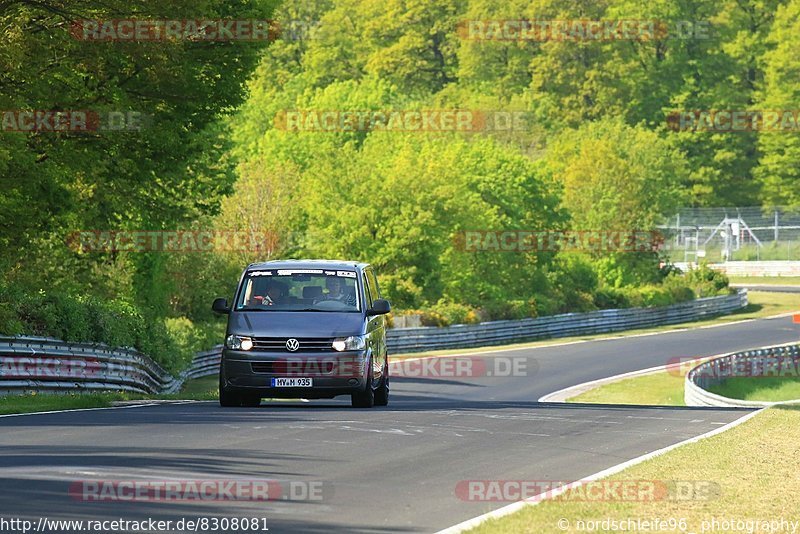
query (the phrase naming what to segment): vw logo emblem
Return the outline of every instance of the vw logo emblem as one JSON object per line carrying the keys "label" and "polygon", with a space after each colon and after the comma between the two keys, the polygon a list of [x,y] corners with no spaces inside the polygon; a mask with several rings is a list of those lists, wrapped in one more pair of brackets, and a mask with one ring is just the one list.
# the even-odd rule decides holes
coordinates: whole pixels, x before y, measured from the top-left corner
{"label": "vw logo emblem", "polygon": [[286,341],[286,346],[287,350],[293,352],[298,350],[300,344],[299,344],[298,340],[294,338],[291,338]]}

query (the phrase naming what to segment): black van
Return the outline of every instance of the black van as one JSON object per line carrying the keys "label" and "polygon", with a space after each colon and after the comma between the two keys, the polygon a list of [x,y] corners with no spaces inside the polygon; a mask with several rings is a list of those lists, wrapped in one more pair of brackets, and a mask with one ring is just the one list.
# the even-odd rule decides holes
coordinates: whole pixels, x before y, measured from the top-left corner
{"label": "black van", "polygon": [[389,381],[385,314],[390,311],[390,303],[381,297],[373,267],[363,263],[322,260],[285,260],[251,264],[244,271],[231,306],[222,298],[215,299],[212,308],[215,312],[229,314],[226,336],[219,373],[219,401],[222,406],[257,406],[262,398],[332,398],[339,395],[350,395],[354,407],[369,407],[388,404]]}

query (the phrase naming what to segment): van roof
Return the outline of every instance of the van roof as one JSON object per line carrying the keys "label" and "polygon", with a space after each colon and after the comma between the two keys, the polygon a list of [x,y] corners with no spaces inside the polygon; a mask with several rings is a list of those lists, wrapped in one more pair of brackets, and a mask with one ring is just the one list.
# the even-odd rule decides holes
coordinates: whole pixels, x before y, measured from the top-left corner
{"label": "van roof", "polygon": [[288,259],[286,260],[275,260],[264,262],[253,263],[247,266],[247,270],[264,269],[327,269],[350,270],[362,270],[370,264],[361,262],[338,260],[314,259]]}

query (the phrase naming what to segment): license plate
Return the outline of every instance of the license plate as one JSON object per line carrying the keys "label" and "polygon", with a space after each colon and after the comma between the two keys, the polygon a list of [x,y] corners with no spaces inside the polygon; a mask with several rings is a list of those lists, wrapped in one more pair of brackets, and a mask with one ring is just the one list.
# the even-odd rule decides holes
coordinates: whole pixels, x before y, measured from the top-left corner
{"label": "license plate", "polygon": [[273,377],[275,378],[271,378],[271,387],[312,387],[313,383],[312,378],[277,378]]}

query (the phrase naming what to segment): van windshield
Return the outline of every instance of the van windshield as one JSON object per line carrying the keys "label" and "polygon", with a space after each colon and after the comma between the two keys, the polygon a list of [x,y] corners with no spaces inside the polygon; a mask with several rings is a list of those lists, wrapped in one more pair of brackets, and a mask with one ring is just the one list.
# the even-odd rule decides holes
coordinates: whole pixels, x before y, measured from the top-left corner
{"label": "van windshield", "polygon": [[360,312],[360,302],[356,271],[349,271],[318,269],[271,269],[248,272],[242,283],[235,307],[236,311],[308,311],[331,312]]}

